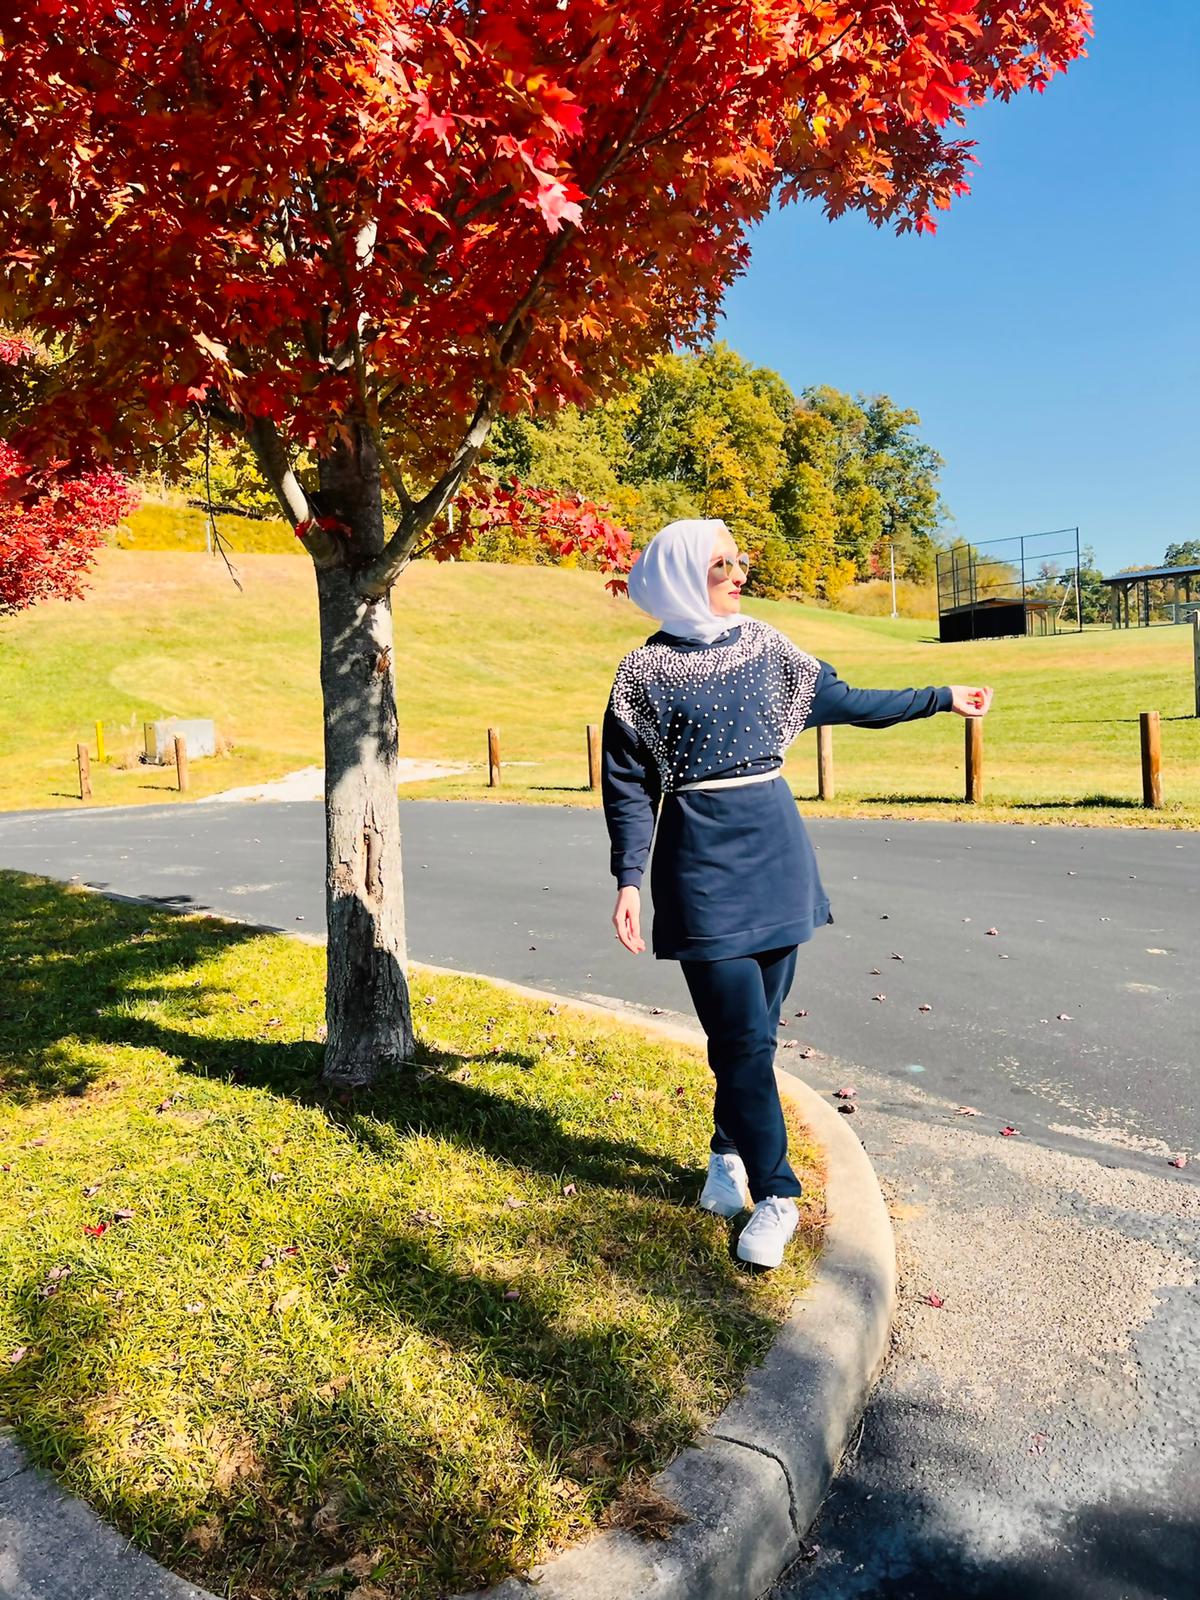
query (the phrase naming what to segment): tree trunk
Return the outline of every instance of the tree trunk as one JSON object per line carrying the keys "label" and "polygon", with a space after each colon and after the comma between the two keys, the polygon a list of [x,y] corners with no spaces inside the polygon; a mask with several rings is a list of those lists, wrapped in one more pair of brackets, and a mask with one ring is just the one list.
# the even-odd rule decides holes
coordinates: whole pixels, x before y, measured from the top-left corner
{"label": "tree trunk", "polygon": [[390,597],[368,602],[355,592],[353,566],[381,550],[384,537],[379,467],[369,435],[359,431],[353,443],[342,444],[320,463],[320,508],[350,529],[351,566],[317,564],[325,748],[327,953],[325,1083],[362,1087],[412,1061],[414,1041],[408,981],[397,782],[398,738]]}

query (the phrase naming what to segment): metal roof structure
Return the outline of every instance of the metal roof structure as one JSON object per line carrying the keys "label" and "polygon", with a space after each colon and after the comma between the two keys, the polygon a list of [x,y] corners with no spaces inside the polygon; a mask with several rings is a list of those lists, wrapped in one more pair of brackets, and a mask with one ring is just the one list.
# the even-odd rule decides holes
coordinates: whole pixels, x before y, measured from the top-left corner
{"label": "metal roof structure", "polygon": [[1111,577],[1105,577],[1099,580],[1106,584],[1124,583],[1144,579],[1189,575],[1200,575],[1200,563],[1182,566],[1164,567],[1153,569],[1142,569],[1124,572]]}

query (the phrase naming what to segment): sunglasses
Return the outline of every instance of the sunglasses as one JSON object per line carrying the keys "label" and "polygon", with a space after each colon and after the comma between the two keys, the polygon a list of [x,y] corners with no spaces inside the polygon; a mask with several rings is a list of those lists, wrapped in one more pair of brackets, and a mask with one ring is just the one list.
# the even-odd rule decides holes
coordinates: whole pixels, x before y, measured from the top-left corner
{"label": "sunglasses", "polygon": [[722,578],[732,575],[735,568],[739,568],[743,575],[749,574],[750,559],[747,554],[739,552],[734,558],[726,557],[718,558],[710,567],[710,572]]}

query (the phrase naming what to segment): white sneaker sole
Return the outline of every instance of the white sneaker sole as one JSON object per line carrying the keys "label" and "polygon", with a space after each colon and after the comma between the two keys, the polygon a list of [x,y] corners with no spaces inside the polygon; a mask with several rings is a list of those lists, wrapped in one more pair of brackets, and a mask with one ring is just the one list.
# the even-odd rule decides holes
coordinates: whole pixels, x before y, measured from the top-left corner
{"label": "white sneaker sole", "polygon": [[700,1208],[728,1219],[734,1217],[751,1208],[747,1199],[735,1200],[731,1197],[724,1199],[702,1193],[698,1203]]}
{"label": "white sneaker sole", "polygon": [[738,1258],[751,1264],[769,1268],[781,1266],[787,1245],[797,1229],[793,1228],[784,1240],[771,1248],[766,1241],[744,1240],[744,1236],[739,1238],[736,1251]]}

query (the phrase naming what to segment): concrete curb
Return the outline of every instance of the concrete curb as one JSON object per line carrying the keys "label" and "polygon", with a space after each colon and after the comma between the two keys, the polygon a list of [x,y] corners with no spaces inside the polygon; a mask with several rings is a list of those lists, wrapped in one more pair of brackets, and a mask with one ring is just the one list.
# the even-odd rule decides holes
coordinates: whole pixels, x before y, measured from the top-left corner
{"label": "concrete curb", "polygon": [[[492,1588],[451,1600],[527,1600],[531,1586],[545,1600],[755,1600],[796,1557],[885,1359],[897,1288],[894,1242],[887,1210],[866,1152],[848,1123],[809,1086],[776,1068],[780,1091],[791,1099],[827,1155],[827,1231],[813,1286],[792,1308],[764,1362],[751,1372],[739,1396],[652,1483],[688,1517],[663,1540],[645,1541],[624,1530],[610,1530]],[[14,1433],[0,1429],[0,1600],[217,1600],[137,1550],[48,1473],[27,1463]],[[492,977],[413,962],[420,971],[477,978],[507,990],[702,1048],[705,1042],[701,1029],[658,1020],[637,1007],[604,1006]],[[113,894],[112,899],[157,905],[153,900]]]}
{"label": "concrete curb", "polygon": [[[742,1391],[692,1445],[651,1481],[689,1517],[663,1540],[645,1541],[623,1530],[607,1531],[499,1585],[451,1600],[529,1600],[531,1585],[542,1600],[756,1600],[796,1557],[885,1360],[896,1297],[896,1259],[890,1219],[870,1160],[849,1123],[809,1085],[777,1068],[776,1080],[824,1149],[827,1159],[825,1242],[812,1288],[795,1302],[764,1362],[749,1374]],[[424,965],[426,972],[477,977],[527,998],[542,1000],[704,1048],[703,1030],[649,1016],[641,1008],[604,1006],[478,974]]]}

